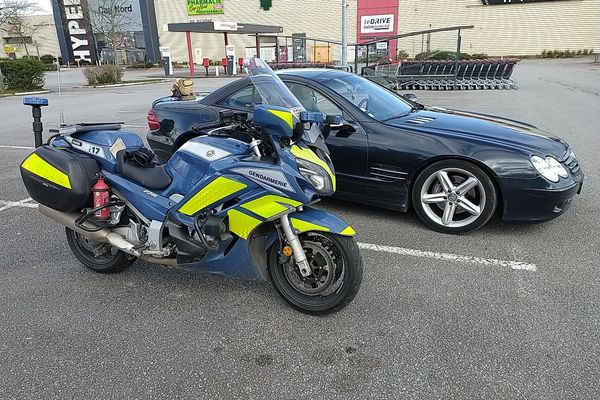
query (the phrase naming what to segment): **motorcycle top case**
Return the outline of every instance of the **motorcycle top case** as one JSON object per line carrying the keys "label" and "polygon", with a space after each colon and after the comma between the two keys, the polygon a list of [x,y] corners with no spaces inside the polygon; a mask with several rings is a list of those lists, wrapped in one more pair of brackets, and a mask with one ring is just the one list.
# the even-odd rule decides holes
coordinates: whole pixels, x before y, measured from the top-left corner
{"label": "motorcycle top case", "polygon": [[48,146],[42,146],[38,148],[23,161],[20,168],[22,179],[31,198],[41,204],[63,212],[75,211],[91,205],[92,187],[97,180],[100,172],[97,162],[93,158]]}

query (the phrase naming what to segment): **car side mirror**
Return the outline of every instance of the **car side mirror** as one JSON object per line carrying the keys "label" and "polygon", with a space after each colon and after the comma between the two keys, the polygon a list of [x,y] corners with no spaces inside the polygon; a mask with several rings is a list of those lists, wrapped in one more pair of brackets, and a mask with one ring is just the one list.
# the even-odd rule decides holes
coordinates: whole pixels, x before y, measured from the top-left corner
{"label": "car side mirror", "polygon": [[410,101],[413,102],[417,102],[418,100],[417,96],[415,94],[411,93],[408,93],[401,96],[405,98],[405,99]]}
{"label": "car side mirror", "polygon": [[338,124],[329,125],[331,131],[335,131],[336,133],[336,137],[345,137],[349,136],[353,133],[356,132],[356,127],[351,123],[345,120],[343,120]]}

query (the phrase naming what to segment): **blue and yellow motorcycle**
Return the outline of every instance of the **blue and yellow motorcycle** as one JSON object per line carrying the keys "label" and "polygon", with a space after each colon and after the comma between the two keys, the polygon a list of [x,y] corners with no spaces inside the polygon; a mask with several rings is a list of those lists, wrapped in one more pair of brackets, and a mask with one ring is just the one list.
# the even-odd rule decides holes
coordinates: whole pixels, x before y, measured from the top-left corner
{"label": "blue and yellow motorcycle", "polygon": [[353,237],[355,230],[340,218],[312,207],[319,197],[333,194],[336,187],[335,173],[320,128],[336,119],[320,113],[309,113],[265,63],[259,59],[249,59],[246,68],[263,103],[254,107],[251,117],[244,113],[221,113],[222,126],[205,136],[192,139],[179,148],[165,165],[158,165],[137,134],[121,131],[119,123],[83,124],[62,127],[42,146],[40,122],[36,136],[36,150],[21,163],[21,175],[31,197],[38,202],[40,213],[65,225],[68,243],[76,258],[92,270],[107,273],[121,271],[137,259],[159,264],[189,268],[248,279],[270,279],[283,298],[300,311],[317,314],[340,310],[351,302],[359,290],[363,271],[361,256]]}

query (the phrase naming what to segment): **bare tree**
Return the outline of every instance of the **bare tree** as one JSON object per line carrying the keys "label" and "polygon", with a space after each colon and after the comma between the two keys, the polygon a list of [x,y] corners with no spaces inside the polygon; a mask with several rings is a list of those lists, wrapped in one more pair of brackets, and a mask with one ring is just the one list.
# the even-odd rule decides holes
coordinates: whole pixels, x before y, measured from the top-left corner
{"label": "bare tree", "polygon": [[114,63],[117,64],[117,49],[132,46],[130,33],[134,28],[134,20],[131,0],[88,0],[90,17],[90,23],[95,34],[100,36],[105,43],[112,49],[114,57]]}
{"label": "bare tree", "polygon": [[30,14],[38,10],[38,5],[31,0],[0,0],[0,30],[4,29],[6,24],[13,18],[16,16],[18,16]]}
{"label": "bare tree", "polygon": [[32,37],[37,30],[38,30],[39,26],[31,23],[27,20],[26,16],[17,14],[7,20],[4,30],[7,35],[18,38],[18,44],[23,44],[25,52],[27,56],[30,56],[29,49],[27,45],[33,43]]}
{"label": "bare tree", "polygon": [[[0,34],[4,31],[9,24],[10,21],[17,17],[35,12],[38,8],[34,2],[30,0],[0,0]],[[2,72],[0,69],[0,91],[4,90],[4,82]]]}

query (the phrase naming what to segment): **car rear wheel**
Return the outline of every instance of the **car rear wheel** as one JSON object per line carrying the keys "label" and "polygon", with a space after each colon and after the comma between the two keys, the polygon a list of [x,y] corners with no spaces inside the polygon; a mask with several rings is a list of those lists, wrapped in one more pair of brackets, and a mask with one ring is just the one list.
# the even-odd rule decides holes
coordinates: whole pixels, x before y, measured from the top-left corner
{"label": "car rear wheel", "polygon": [[415,182],[412,193],[412,199],[415,210],[420,218],[426,225],[435,230],[444,233],[459,234],[474,231],[487,223],[494,213],[497,203],[497,194],[494,184],[488,175],[479,167],[471,163],[460,160],[443,160],[430,165],[421,172]]}

